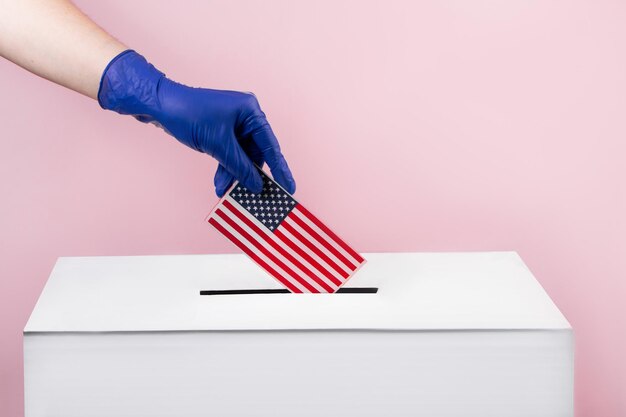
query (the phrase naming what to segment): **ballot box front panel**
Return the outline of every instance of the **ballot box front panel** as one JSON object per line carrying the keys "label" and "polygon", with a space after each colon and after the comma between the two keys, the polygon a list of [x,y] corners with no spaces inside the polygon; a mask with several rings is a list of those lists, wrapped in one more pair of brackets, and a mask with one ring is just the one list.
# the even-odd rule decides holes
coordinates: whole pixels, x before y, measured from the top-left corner
{"label": "ballot box front panel", "polygon": [[530,330],[484,331],[275,331],[56,333],[30,333],[25,335],[25,417],[61,416],[66,417],[154,416],[311,417],[327,416],[392,417],[422,415],[438,417],[475,416],[564,417],[573,415],[573,344],[571,330]]}

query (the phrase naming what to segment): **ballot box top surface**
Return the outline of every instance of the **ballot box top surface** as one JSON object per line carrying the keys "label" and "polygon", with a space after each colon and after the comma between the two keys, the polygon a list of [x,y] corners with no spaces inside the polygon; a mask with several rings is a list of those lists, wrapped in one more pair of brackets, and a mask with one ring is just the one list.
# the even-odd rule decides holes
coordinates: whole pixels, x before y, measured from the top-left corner
{"label": "ballot box top surface", "polygon": [[236,330],[459,330],[570,329],[569,324],[518,255],[514,252],[456,252],[452,253],[372,253],[364,255],[368,262],[347,284],[347,288],[376,287],[379,291],[374,294],[274,294],[200,295],[201,290],[277,289],[281,286],[243,254],[112,257],[69,257],[59,258],[23,332],[221,331]]}

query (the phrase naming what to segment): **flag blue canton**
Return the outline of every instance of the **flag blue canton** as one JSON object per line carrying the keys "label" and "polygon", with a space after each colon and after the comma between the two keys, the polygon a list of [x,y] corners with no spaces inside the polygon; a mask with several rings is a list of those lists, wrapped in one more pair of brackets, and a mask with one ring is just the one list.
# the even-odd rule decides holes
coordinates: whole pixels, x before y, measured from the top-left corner
{"label": "flag blue canton", "polygon": [[239,183],[232,191],[228,194],[244,209],[254,217],[263,225],[271,231],[275,230],[293,209],[297,205],[297,201],[276,184],[273,180],[260,171],[263,181],[263,190],[258,194],[253,193]]}

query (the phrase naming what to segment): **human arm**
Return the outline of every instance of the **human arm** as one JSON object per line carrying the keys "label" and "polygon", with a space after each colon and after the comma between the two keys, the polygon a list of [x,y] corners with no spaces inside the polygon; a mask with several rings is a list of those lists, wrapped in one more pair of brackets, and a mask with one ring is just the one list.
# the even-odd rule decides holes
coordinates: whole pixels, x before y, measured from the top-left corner
{"label": "human arm", "polygon": [[103,108],[130,115],[143,122],[151,122],[161,127],[182,143],[196,150],[213,156],[220,163],[214,179],[216,193],[221,197],[236,178],[252,191],[261,191],[262,180],[253,163],[259,166],[267,163],[275,180],[290,192],[295,192],[295,182],[275,136],[255,96],[249,93],[192,88],[170,80],[136,52],[129,49],[99,27],[67,0],[0,0],[0,55],[36,74],[97,100]]}
{"label": "human arm", "polygon": [[68,0],[0,0],[0,55],[33,73],[92,98],[96,99],[101,76],[106,65],[118,54],[128,48],[103,30]]}

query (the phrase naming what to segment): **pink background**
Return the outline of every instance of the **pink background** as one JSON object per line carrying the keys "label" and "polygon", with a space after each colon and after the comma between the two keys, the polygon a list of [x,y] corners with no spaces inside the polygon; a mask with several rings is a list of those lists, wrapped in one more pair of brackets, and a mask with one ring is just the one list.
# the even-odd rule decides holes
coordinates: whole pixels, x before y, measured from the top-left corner
{"label": "pink background", "polygon": [[[214,1],[210,2],[128,1],[89,2],[77,1],[94,19],[173,78],[191,85],[256,92],[280,140],[298,183],[297,197],[361,251],[398,251],[517,250],[576,330],[576,408],[578,416],[626,416],[625,308],[626,280],[626,195],[623,181],[626,176],[626,3],[618,1],[366,1]],[[5,61],[0,61],[1,162],[0,167],[0,416],[18,416],[23,414],[22,329],[58,255],[123,255],[232,252],[236,249],[202,221],[216,200],[211,183],[215,164],[210,158],[185,148],[160,130],[110,112],[101,111],[95,102],[38,78]],[[384,213],[386,220],[370,222],[371,213]]]}

